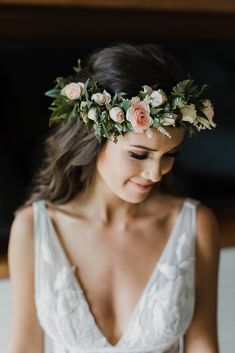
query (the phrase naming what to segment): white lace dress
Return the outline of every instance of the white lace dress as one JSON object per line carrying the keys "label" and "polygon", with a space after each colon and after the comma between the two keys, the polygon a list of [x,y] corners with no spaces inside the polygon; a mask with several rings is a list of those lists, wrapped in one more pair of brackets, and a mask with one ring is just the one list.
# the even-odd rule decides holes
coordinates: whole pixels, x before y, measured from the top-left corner
{"label": "white lace dress", "polygon": [[97,325],[89,307],[87,300],[74,272],[75,267],[71,267],[55,231],[44,200],[33,202],[34,218],[35,248],[35,299],[37,314],[40,324],[44,331],[44,353],[163,353],[183,353],[183,336],[189,326],[193,316],[195,300],[195,225],[197,200],[186,198],[181,209],[167,243],[131,316],[125,331],[117,344],[111,346]]}

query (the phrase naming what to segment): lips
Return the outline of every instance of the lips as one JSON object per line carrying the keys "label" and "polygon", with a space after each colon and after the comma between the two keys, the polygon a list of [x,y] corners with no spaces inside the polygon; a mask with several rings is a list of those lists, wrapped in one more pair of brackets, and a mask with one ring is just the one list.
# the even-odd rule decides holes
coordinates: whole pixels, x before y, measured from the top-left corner
{"label": "lips", "polygon": [[154,183],[144,184],[142,184],[132,181],[131,182],[137,189],[142,191],[146,191],[150,189],[152,188],[150,187],[152,187]]}
{"label": "lips", "polygon": [[151,186],[155,183],[151,183],[145,184],[139,183],[132,181],[133,182],[138,185],[141,186],[145,187],[150,186]]}
{"label": "lips", "polygon": [[155,183],[152,183],[148,184],[138,184],[145,187],[146,186],[151,186]]}

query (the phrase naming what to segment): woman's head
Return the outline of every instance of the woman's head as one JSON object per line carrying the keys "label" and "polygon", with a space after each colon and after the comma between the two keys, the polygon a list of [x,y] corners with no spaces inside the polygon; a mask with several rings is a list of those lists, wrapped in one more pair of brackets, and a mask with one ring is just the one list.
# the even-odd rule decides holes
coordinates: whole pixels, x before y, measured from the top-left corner
{"label": "woman's head", "polygon": [[169,173],[172,168],[179,146],[183,141],[185,131],[184,127],[179,129],[167,127],[172,137],[171,139],[154,129],[152,139],[143,133],[129,132],[123,136],[119,136],[116,144],[109,140],[103,147],[99,153],[96,163],[96,173],[94,173],[95,181],[108,188],[114,194],[127,202],[136,203],[143,201],[156,184],[159,184],[162,178],[165,174]]}
{"label": "woman's head", "polygon": [[[90,184],[95,170],[97,158],[103,155],[101,151],[108,141],[98,142],[93,132],[89,132],[84,124],[77,123],[75,119],[65,124],[59,123],[52,129],[50,134],[45,143],[45,150],[46,156],[36,175],[33,186],[33,191],[29,202],[35,199],[44,198],[56,203],[64,203],[71,199],[84,188]],[[143,85],[148,85],[153,88],[160,87],[168,94],[172,87],[179,81],[185,78],[180,66],[173,57],[154,44],[137,45],[125,44],[119,44],[114,46],[98,50],[88,56],[87,60],[82,63],[82,69],[74,79],[78,82],[85,82],[89,77],[93,77],[99,84],[102,87],[112,94],[118,91],[126,92],[128,98],[135,96],[140,90]],[[161,141],[161,153],[167,150],[172,143],[177,145],[179,138],[177,131],[177,138],[170,142],[165,135],[165,139],[159,132],[152,141],[148,140],[148,145],[152,144],[157,146],[158,136]],[[156,181],[157,176],[151,177],[140,175],[135,180],[141,182],[148,181]],[[167,163],[167,167],[160,173],[163,175],[172,168],[172,157]],[[146,138],[140,134],[129,134],[140,140]],[[107,145],[111,149],[110,140]],[[119,144],[115,148],[117,153]],[[178,130],[178,128],[174,128],[171,130]]]}

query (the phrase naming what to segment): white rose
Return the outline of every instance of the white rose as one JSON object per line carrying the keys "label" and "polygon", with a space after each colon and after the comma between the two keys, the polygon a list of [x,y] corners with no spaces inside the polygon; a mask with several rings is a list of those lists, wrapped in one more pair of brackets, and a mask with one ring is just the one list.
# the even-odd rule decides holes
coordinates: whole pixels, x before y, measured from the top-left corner
{"label": "white rose", "polygon": [[152,93],[145,96],[144,101],[145,101],[153,107],[157,107],[163,104],[167,99],[166,95],[163,90],[160,89],[156,91],[152,91]]}
{"label": "white rose", "polygon": [[112,108],[109,112],[109,114],[112,120],[116,122],[121,123],[125,120],[125,114],[123,110],[119,107],[116,107]]}
{"label": "white rose", "polygon": [[98,116],[96,108],[91,108],[88,112],[88,118],[91,120],[95,120],[93,121],[97,120]]}
{"label": "white rose", "polygon": [[174,114],[169,114],[168,116],[164,118],[163,125],[168,126],[172,125],[175,126],[175,119],[176,115]]}
{"label": "white rose", "polygon": [[166,95],[163,90],[159,89],[160,90],[154,91],[152,92],[149,98],[150,98],[150,102],[152,106],[153,107],[157,107],[161,105],[165,102],[167,98]]}
{"label": "white rose", "polygon": [[185,121],[190,123],[194,123],[196,119],[197,115],[197,114],[194,103],[189,105],[187,105],[180,109],[181,112],[183,117],[182,116],[182,121]]}
{"label": "white rose", "polygon": [[104,89],[103,93],[96,93],[92,95],[91,100],[94,100],[97,104],[101,106],[106,104],[110,102],[111,100],[111,95],[105,90]]}
{"label": "white rose", "polygon": [[142,86],[144,90],[143,92],[150,95],[153,91],[153,90],[150,86],[146,85],[145,85],[143,86]]}
{"label": "white rose", "polygon": [[82,82],[74,83],[76,82],[72,82],[68,84],[61,90],[61,94],[64,95],[71,100],[73,100],[78,99],[81,95],[83,91],[84,85]]}
{"label": "white rose", "polygon": [[203,104],[205,108],[204,107],[203,111],[205,114],[207,118],[210,122],[213,122],[214,111],[211,101],[208,99],[207,99],[203,101]]}

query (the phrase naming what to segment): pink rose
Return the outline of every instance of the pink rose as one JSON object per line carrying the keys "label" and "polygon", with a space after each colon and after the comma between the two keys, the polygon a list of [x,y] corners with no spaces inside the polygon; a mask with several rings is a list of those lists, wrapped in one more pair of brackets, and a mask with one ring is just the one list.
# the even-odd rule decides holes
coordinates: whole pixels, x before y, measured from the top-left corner
{"label": "pink rose", "polygon": [[76,83],[74,82],[72,82],[68,84],[61,90],[61,94],[64,95],[71,100],[74,100],[80,97],[82,93],[84,86],[84,84],[80,82]]}
{"label": "pink rose", "polygon": [[137,99],[132,99],[132,103],[126,114],[126,119],[131,122],[135,132],[142,132],[147,129],[151,126],[153,121],[150,115],[150,110],[149,106],[146,102],[142,101],[137,101]]}

